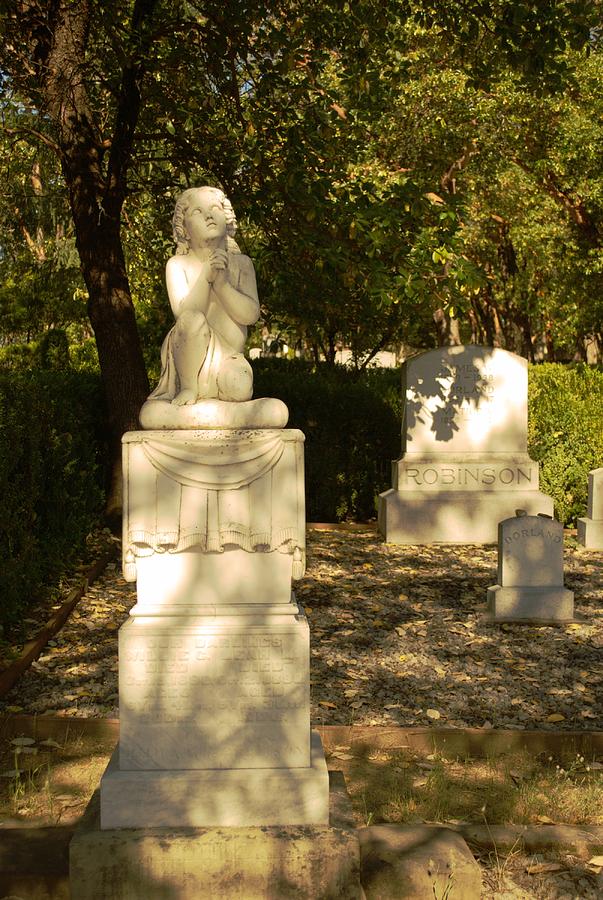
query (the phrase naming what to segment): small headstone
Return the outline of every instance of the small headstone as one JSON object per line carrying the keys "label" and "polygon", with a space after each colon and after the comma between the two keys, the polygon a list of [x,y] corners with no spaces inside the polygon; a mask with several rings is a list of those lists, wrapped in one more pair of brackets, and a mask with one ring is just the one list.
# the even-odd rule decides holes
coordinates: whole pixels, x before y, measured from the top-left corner
{"label": "small headstone", "polygon": [[438,348],[408,360],[403,369],[403,387],[402,456],[393,465],[392,489],[379,496],[379,527],[387,542],[402,544],[423,544],[435,542],[495,543],[497,523],[511,515],[519,505],[532,514],[542,511],[553,514],[553,500],[539,491],[539,465],[529,457],[527,450],[527,361],[519,356],[497,348],[473,345]]}
{"label": "small headstone", "polygon": [[588,494],[587,517],[579,518],[577,524],[578,542],[588,549],[603,550],[603,467],[589,472],[588,481]]}
{"label": "small headstone", "polygon": [[495,621],[525,621],[562,622],[571,621],[574,617],[574,593],[565,588],[563,582],[563,525],[547,515],[527,516],[524,510],[517,510],[518,515],[499,523],[498,553],[498,584],[488,588],[488,610]]}

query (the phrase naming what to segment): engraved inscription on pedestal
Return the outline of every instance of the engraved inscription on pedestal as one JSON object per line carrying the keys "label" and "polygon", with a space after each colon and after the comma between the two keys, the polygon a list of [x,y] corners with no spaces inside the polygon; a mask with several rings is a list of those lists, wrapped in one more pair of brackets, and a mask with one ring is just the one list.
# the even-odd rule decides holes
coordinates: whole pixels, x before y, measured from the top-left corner
{"label": "engraved inscription on pedestal", "polygon": [[151,624],[127,626],[120,632],[120,657],[122,669],[120,680],[120,765],[122,769],[259,768],[309,766],[309,678],[307,621],[297,617],[290,626],[275,625],[266,628],[246,625],[180,627],[167,633],[164,626]]}

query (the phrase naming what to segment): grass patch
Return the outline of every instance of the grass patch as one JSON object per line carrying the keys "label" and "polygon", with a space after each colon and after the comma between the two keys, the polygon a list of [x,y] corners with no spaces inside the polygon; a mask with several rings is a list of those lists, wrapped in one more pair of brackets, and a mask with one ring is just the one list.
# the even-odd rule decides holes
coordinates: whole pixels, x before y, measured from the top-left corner
{"label": "grass patch", "polygon": [[368,748],[340,748],[328,753],[328,764],[331,769],[341,768],[344,772],[357,818],[363,824],[429,822],[487,822],[491,824],[603,824],[603,764],[596,760],[589,761],[580,756],[564,759],[542,756],[534,757],[523,751],[490,759],[448,759],[436,753],[422,758],[408,751],[372,751]]}
{"label": "grass patch", "polygon": [[[408,750],[383,751],[357,744],[352,747],[340,746],[326,752],[329,768],[343,770],[358,824],[437,822],[442,823],[487,823],[493,825],[544,824],[603,825],[603,761],[578,756],[558,758],[521,751],[486,759],[449,759],[438,753],[423,756]],[[74,823],[81,816],[93,792],[98,786],[115,742],[72,730],[61,742],[23,738],[4,738],[0,746],[0,826],[11,827],[20,824],[40,826]]]}
{"label": "grass patch", "polygon": [[98,786],[113,747],[113,742],[100,740],[69,730],[64,741],[45,740],[35,741],[30,738],[3,739],[0,748],[0,827],[13,827],[25,824],[38,827],[71,824],[77,821],[83,813],[92,794]]}

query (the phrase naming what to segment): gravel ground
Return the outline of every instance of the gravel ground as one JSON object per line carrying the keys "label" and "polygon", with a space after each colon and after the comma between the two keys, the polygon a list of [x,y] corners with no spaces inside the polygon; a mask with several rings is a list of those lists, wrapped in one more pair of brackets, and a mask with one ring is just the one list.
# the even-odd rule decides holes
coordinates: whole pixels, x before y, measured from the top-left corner
{"label": "gravel ground", "polygon": [[[307,612],[311,627],[312,718],[317,724],[337,724],[593,730],[603,730],[603,555],[576,547],[575,539],[566,536],[565,585],[575,592],[576,611],[585,621],[568,626],[492,625],[484,621],[486,588],[496,582],[496,548],[475,546],[400,547],[384,544],[373,531],[308,530],[308,572],[295,591]],[[117,716],[117,632],[135,601],[134,586],[125,584],[115,563],[111,565],[81,600],[66,625],[8,695],[0,701],[0,711],[92,717]]]}

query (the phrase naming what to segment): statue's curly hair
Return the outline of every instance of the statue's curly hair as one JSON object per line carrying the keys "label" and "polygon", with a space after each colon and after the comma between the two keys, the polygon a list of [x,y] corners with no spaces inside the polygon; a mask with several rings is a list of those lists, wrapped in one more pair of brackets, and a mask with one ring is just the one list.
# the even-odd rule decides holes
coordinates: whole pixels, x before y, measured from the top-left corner
{"label": "statue's curly hair", "polygon": [[189,242],[184,225],[184,217],[198,191],[203,190],[209,190],[215,193],[221,201],[225,214],[227,230],[227,251],[234,253],[241,253],[240,249],[234,238],[237,227],[236,217],[231,202],[220,188],[205,185],[200,187],[186,189],[177,199],[172,220],[173,232],[173,237],[176,244],[176,254],[181,255],[189,252]]}

